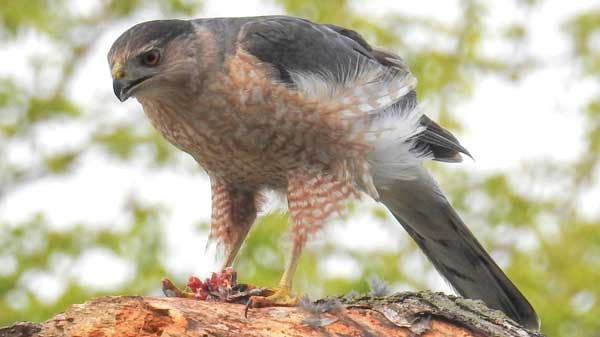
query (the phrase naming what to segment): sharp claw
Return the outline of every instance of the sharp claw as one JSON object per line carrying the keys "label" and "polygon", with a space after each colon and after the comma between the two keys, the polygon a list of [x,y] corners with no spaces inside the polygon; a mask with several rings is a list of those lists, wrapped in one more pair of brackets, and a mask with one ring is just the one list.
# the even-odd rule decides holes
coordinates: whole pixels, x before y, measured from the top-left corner
{"label": "sharp claw", "polygon": [[244,315],[245,318],[247,318],[247,315],[249,310],[252,306],[252,297],[250,297],[247,302],[245,306]]}

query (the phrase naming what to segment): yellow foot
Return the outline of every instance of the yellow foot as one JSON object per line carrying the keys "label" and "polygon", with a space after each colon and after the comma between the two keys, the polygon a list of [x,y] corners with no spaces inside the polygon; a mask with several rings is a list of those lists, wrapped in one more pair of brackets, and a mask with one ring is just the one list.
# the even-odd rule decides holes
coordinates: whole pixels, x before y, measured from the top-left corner
{"label": "yellow foot", "polygon": [[162,285],[162,290],[166,297],[171,297],[192,298],[196,298],[194,293],[179,289],[171,280],[167,278],[163,278],[161,281]]}
{"label": "yellow foot", "polygon": [[247,318],[248,309],[251,308],[274,307],[280,306],[281,307],[285,307],[296,306],[300,297],[291,297],[291,289],[286,287],[278,287],[276,288],[267,288],[262,291],[261,295],[255,296],[251,296],[248,301],[246,305],[245,311],[245,315]]}

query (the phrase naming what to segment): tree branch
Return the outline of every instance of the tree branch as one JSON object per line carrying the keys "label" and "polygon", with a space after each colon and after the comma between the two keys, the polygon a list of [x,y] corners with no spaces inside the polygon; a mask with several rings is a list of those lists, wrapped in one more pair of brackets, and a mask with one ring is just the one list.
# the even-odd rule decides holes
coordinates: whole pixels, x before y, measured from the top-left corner
{"label": "tree branch", "polygon": [[66,311],[43,323],[18,323],[10,327],[0,328],[0,337],[61,336],[200,336],[204,337],[251,336],[285,337],[300,336],[429,336],[451,336],[538,337],[543,335],[523,329],[500,312],[489,309],[479,301],[468,300],[431,292],[402,293],[386,297],[329,298],[313,302],[302,300],[300,307],[251,309],[246,319],[244,315],[244,306],[239,304],[201,301],[181,298],[165,298],[124,296],[93,299],[82,304],[72,306]]}

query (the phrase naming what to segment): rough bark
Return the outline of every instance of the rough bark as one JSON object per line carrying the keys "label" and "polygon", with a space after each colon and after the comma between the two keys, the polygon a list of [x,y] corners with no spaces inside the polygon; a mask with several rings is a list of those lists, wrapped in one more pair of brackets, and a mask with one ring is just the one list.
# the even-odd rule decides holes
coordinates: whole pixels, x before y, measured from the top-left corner
{"label": "rough bark", "polygon": [[437,293],[421,292],[417,293],[402,293],[386,297],[375,297],[331,298],[313,302],[303,301],[301,306],[293,308],[273,308],[251,309],[245,319],[243,305],[218,302],[197,301],[192,299],[125,296],[93,299],[82,304],[73,305],[66,311],[43,323],[18,323],[12,326],[0,329],[0,337],[59,336],[199,336],[203,337],[252,336],[286,337],[299,336],[431,336],[497,336],[516,337],[541,336],[538,332],[530,332],[511,321],[498,311],[490,310],[478,301],[467,300]]}

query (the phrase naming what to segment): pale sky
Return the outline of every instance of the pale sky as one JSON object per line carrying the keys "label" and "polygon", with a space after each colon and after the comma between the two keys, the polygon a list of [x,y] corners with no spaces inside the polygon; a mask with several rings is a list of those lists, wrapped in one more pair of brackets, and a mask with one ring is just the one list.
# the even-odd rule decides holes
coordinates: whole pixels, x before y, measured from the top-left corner
{"label": "pale sky", "polygon": [[[597,83],[577,78],[576,65],[570,62],[570,45],[560,30],[562,21],[573,14],[598,5],[598,1],[568,1],[553,0],[544,2],[529,15],[513,7],[513,1],[494,1],[485,19],[494,32],[514,20],[524,23],[532,34],[527,50],[541,59],[543,67],[531,73],[518,82],[507,81],[493,75],[480,75],[472,97],[454,109],[465,125],[465,131],[458,136],[477,161],[467,160],[453,169],[476,174],[498,170],[515,173],[528,161],[545,157],[566,161],[579,157],[582,150],[582,123],[576,111],[597,91]],[[28,218],[37,211],[45,213],[50,223],[58,228],[82,221],[97,226],[120,227],[127,222],[123,210],[128,199],[133,196],[151,204],[160,203],[172,210],[164,220],[170,229],[168,239],[170,252],[167,256],[170,271],[177,274],[194,273],[204,277],[217,267],[211,252],[205,252],[206,237],[193,232],[194,225],[210,218],[210,188],[204,173],[194,170],[192,159],[182,153],[178,158],[179,166],[162,169],[150,169],[140,160],[123,164],[97,152],[90,152],[82,159],[72,175],[46,178],[24,186],[9,194],[0,204],[0,218],[7,222],[17,222]],[[92,52],[69,87],[69,94],[85,108],[90,101],[102,100],[104,106],[91,110],[97,122],[123,120],[147,123],[139,105],[134,99],[120,104],[112,94],[111,81],[105,55],[113,41],[123,31],[135,23],[156,18],[156,12],[150,9],[132,19],[108,30],[100,36]],[[73,268],[58,261],[55,273],[29,274],[23,281],[23,286],[30,287],[40,276],[48,287],[36,290],[42,299],[51,300],[62,291],[58,277],[63,272],[79,275],[85,285],[100,288],[107,287],[131,277],[132,266],[97,248],[88,252]],[[339,242],[357,249],[384,247],[392,249],[408,237],[393,221],[383,225],[366,215],[352,218],[348,224],[338,223],[328,229]],[[398,1],[355,1],[355,7],[374,16],[397,11],[407,14],[432,17],[450,24],[461,19],[457,1]],[[33,85],[32,75],[28,68],[27,56],[41,50],[49,54],[58,52],[36,34],[27,34],[17,43],[0,50],[0,73],[16,74],[28,87]],[[92,126],[79,122],[57,122],[35,132],[48,151],[60,150],[76,146],[88,137]],[[276,5],[265,5],[263,1],[208,0],[204,9],[198,16],[234,16],[282,14]],[[336,263],[327,263],[329,275],[340,273],[351,276],[356,267],[341,257]],[[511,57],[512,48],[492,40],[483,47],[489,55]],[[30,160],[27,147],[15,143],[8,156],[26,164]],[[91,0],[77,0],[71,10],[87,12],[94,11],[96,2]],[[591,212],[596,212],[595,200],[600,197],[598,186],[582,204]],[[424,37],[417,32],[408,32],[416,45],[423,42]],[[448,290],[439,278],[432,281],[432,288]],[[386,226],[392,226],[403,238],[391,237]],[[44,70],[48,78],[52,78],[52,69]],[[373,202],[366,202],[360,207],[371,207]]]}

